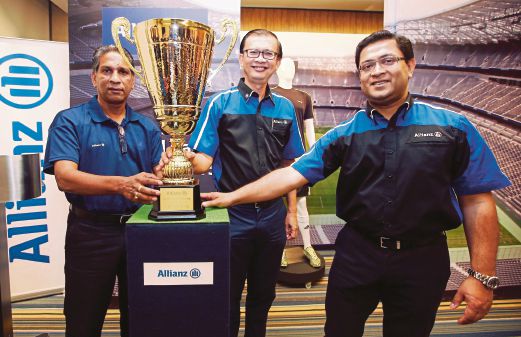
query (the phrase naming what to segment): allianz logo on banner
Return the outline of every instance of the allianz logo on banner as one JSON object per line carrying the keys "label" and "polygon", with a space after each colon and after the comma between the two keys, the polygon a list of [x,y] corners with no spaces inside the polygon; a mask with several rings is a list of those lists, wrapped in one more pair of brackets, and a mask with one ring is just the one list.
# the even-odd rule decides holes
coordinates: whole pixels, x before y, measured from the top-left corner
{"label": "allianz logo on banner", "polygon": [[213,262],[184,262],[180,263],[143,263],[144,277],[144,285],[213,285]]}
{"label": "allianz logo on banner", "polygon": [[0,58],[0,101],[9,106],[20,109],[29,109],[34,108],[44,103],[49,97],[53,88],[53,79],[49,68],[39,59],[33,56],[25,54],[12,54]]}

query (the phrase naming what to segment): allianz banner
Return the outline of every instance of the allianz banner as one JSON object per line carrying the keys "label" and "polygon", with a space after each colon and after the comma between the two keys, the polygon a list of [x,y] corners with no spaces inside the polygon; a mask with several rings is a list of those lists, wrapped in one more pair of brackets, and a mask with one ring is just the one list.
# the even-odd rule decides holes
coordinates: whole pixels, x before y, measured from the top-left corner
{"label": "allianz banner", "polygon": [[[0,155],[19,155],[29,153],[40,153],[42,162],[47,138],[48,129],[56,113],[69,107],[69,89],[68,44],[64,43],[0,37]],[[64,284],[63,266],[64,262],[64,241],[68,206],[63,193],[58,190],[54,177],[42,174],[42,195],[38,198],[22,201],[14,200],[6,204],[6,217],[0,220],[7,228],[11,293],[14,300],[42,295],[62,291]]]}

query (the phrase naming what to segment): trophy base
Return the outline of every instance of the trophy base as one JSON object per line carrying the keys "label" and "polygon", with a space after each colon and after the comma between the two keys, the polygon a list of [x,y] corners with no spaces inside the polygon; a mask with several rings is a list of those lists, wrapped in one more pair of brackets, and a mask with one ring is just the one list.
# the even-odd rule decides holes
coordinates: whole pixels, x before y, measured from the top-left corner
{"label": "trophy base", "polygon": [[149,219],[160,221],[193,220],[205,218],[205,214],[204,209],[201,205],[200,188],[198,181],[193,184],[187,185],[171,185],[167,184],[154,187],[159,190],[161,194],[153,204],[152,210],[149,214]]}

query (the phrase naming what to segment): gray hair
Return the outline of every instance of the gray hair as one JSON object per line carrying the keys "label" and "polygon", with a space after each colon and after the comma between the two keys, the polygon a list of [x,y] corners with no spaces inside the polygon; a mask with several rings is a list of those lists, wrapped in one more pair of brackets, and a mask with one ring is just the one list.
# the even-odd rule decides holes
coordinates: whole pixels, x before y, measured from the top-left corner
{"label": "gray hair", "polygon": [[[104,45],[99,47],[94,51],[92,59],[92,70],[93,72],[97,72],[99,68],[100,58],[104,55],[110,52],[115,52],[119,54],[120,53],[118,48],[114,45]],[[126,56],[130,62],[132,66],[135,66],[134,61],[134,60],[131,54],[127,49],[123,48],[124,51]]]}

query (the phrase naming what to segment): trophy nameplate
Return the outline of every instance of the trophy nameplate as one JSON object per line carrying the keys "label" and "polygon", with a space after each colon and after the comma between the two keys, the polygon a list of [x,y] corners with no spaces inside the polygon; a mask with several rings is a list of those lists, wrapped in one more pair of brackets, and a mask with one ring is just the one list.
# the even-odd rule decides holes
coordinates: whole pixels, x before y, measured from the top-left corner
{"label": "trophy nameplate", "polygon": [[150,215],[151,218],[157,220],[169,220],[173,217],[179,220],[183,219],[187,220],[191,220],[203,218],[205,216],[204,210],[201,206],[200,189],[197,180],[195,185],[169,185],[156,187],[159,188],[161,194],[156,203],[154,203]]}

